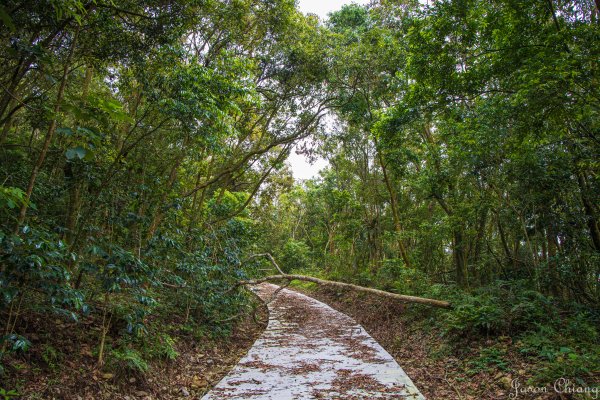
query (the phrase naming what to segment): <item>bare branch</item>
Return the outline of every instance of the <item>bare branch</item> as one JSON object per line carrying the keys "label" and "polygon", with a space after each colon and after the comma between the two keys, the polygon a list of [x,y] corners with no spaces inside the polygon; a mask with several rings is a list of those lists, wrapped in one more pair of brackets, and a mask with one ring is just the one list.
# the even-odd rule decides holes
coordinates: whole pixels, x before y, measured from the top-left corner
{"label": "bare branch", "polygon": [[269,253],[261,253],[259,254],[255,254],[250,256],[245,260],[241,263],[243,264],[250,260],[254,258],[263,257],[267,257],[273,265],[281,275],[286,275],[279,266],[276,262],[273,256]]}
{"label": "bare branch", "polygon": [[237,285],[255,285],[266,282],[274,281],[289,280],[287,281],[296,280],[305,281],[315,283],[322,285],[331,286],[355,290],[406,302],[417,303],[440,308],[452,308],[452,305],[448,302],[440,300],[398,294],[371,288],[368,288],[352,284],[332,281],[302,275],[286,274],[282,274],[278,275],[273,275],[253,280],[240,281]]}

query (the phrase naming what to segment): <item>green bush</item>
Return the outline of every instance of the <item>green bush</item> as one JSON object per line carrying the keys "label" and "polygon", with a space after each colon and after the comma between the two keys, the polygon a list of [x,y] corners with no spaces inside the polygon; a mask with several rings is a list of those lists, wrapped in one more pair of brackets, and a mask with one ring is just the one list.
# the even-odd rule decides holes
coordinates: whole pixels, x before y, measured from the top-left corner
{"label": "green bush", "polygon": [[57,349],[52,346],[48,344],[49,345],[45,345],[41,355],[43,360],[48,366],[49,370],[55,370],[59,367],[63,356]]}
{"label": "green bush", "polygon": [[368,271],[364,270],[357,273],[354,279],[355,281],[358,285],[367,286],[373,286],[374,280],[375,277]]}
{"label": "green bush", "polygon": [[536,332],[528,332],[522,335],[517,342],[517,346],[520,352],[540,360],[540,365],[533,378],[534,383],[543,383],[552,382],[561,377],[576,379],[581,385],[593,383],[593,374],[600,369],[600,346],[597,341],[598,334],[596,330],[591,324],[583,322],[586,313],[578,313],[565,319],[555,327],[540,325]]}
{"label": "green bush", "polygon": [[291,239],[284,244],[280,257],[282,269],[283,267],[286,272],[295,271],[300,271],[308,269],[311,267],[310,256],[310,247],[304,242]]}
{"label": "green bush", "polygon": [[172,337],[165,333],[159,333],[161,334],[154,335],[150,338],[144,344],[144,348],[149,357],[158,359],[175,360],[180,354],[175,350],[175,346],[176,342]]}
{"label": "green bush", "polygon": [[451,336],[464,338],[483,333],[487,335],[503,333],[508,328],[505,312],[500,305],[497,298],[490,296],[472,296],[466,295],[458,301],[454,301],[455,307],[445,315],[444,324],[444,329],[446,334]]}
{"label": "green bush", "polygon": [[397,258],[392,258],[383,260],[380,267],[377,271],[377,278],[382,288],[387,288],[391,287],[391,285],[401,281],[401,274],[403,267],[402,260]]}
{"label": "green bush", "polygon": [[468,373],[472,375],[482,372],[488,372],[496,370],[507,371],[509,370],[508,366],[508,362],[506,359],[506,354],[507,352],[505,347],[497,346],[480,349],[479,357],[474,359],[468,363],[469,367]]}
{"label": "green bush", "polygon": [[511,331],[516,332],[528,331],[532,329],[537,325],[549,325],[555,322],[558,317],[558,311],[556,306],[552,304],[550,300],[540,293],[532,290],[520,290],[518,289],[504,297],[504,306],[506,309]]}
{"label": "green bush", "polygon": [[494,284],[477,290],[471,294],[461,293],[455,294],[450,300],[455,306],[450,312],[445,315],[445,330],[447,334],[465,337],[483,333],[487,335],[493,334],[514,336],[529,331],[536,331],[542,326],[551,326],[559,320],[558,308],[550,299],[539,293],[526,288],[526,284],[520,281],[509,282],[499,281]]}
{"label": "green bush", "polygon": [[[21,228],[18,235],[9,233],[0,229],[0,256],[2,260],[2,269],[0,273],[0,308],[9,309],[12,304],[20,301],[21,297],[34,290],[41,296],[38,310],[57,314],[77,321],[77,312],[87,310],[82,292],[73,288],[71,280],[71,273],[65,266],[77,257],[70,252],[66,243],[61,240],[58,234],[52,231],[26,225]],[[28,285],[22,285],[25,278]]]}
{"label": "green bush", "polygon": [[3,388],[0,388],[0,397],[4,400],[9,400],[18,398],[20,396],[18,392],[14,390],[7,390]]}
{"label": "green bush", "polygon": [[400,267],[397,280],[393,283],[393,291],[403,294],[414,295],[420,295],[428,290],[431,285],[431,281],[426,277],[425,273],[413,268]]}
{"label": "green bush", "polygon": [[520,352],[531,356],[543,358],[549,360],[553,360],[554,358],[556,345],[555,340],[558,335],[552,327],[540,326],[537,332],[529,332],[522,335],[517,343]]}
{"label": "green bush", "polygon": [[130,348],[121,348],[110,351],[109,365],[111,369],[119,373],[128,375],[131,374],[143,374],[147,372],[149,368],[148,364],[137,350]]}
{"label": "green bush", "polygon": [[596,384],[594,375],[600,366],[600,351],[598,346],[593,353],[588,353],[578,352],[570,348],[565,347],[559,349],[555,355],[555,359],[551,362],[542,363],[542,366],[535,375],[534,379],[539,382],[553,382],[557,379],[564,377],[572,377],[580,384],[584,386]]}

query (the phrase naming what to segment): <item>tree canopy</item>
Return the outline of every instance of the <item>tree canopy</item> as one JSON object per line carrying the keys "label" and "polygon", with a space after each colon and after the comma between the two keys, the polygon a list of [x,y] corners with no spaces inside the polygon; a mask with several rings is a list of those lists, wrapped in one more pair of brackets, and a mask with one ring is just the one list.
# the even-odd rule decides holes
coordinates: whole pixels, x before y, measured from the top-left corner
{"label": "tree canopy", "polygon": [[[22,315],[47,312],[75,322],[94,315],[101,324],[96,357],[100,367],[107,361],[106,338],[117,321],[123,321],[122,338],[138,338],[160,334],[150,316],[164,308],[179,310],[183,317],[217,332],[226,331],[247,306],[250,297],[237,281],[263,277],[264,261],[246,258],[261,251],[273,253],[286,273],[300,273],[412,295],[449,300],[466,307],[449,312],[450,329],[514,334],[525,332],[548,303],[586,321],[589,343],[597,339],[600,297],[600,150],[600,27],[598,1],[497,1],[463,0],[430,2],[381,0],[366,6],[347,4],[324,20],[298,12],[294,0],[171,0],[161,1],[7,0],[0,5],[0,311],[0,368],[5,357],[17,357],[31,345]],[[307,137],[314,147],[304,151],[327,159],[330,165],[314,179],[295,183],[285,159]],[[572,374],[583,378],[587,366],[600,363],[599,348],[571,345],[573,357],[565,361]],[[491,319],[480,299],[505,301],[502,317]]]}

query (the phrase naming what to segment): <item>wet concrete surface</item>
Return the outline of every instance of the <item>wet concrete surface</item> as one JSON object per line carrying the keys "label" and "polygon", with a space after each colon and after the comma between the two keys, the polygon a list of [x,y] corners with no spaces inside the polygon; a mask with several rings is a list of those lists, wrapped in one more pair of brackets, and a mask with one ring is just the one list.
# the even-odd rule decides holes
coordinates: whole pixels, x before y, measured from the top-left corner
{"label": "wet concrete surface", "polygon": [[204,396],[202,400],[231,399],[268,399],[277,400],[300,399],[425,399],[395,360],[359,325],[351,318],[312,298],[288,289],[281,290],[273,297],[278,286],[266,283],[258,286],[254,289],[263,300],[268,301],[269,321],[267,328],[242,360],[208,393]]}

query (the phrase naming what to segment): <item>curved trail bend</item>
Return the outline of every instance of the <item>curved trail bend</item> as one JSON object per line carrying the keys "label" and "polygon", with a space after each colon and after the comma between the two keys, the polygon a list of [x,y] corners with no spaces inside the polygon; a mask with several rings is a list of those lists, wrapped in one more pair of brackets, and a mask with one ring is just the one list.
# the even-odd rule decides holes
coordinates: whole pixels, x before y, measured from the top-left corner
{"label": "curved trail bend", "polygon": [[[351,318],[314,299],[294,291],[283,289],[268,305],[270,315],[267,329],[235,368],[204,396],[203,400],[232,399],[269,399],[276,400],[299,399],[425,399],[395,360],[359,325]],[[279,286],[269,284],[261,284],[254,289],[263,300],[268,301]]]}

